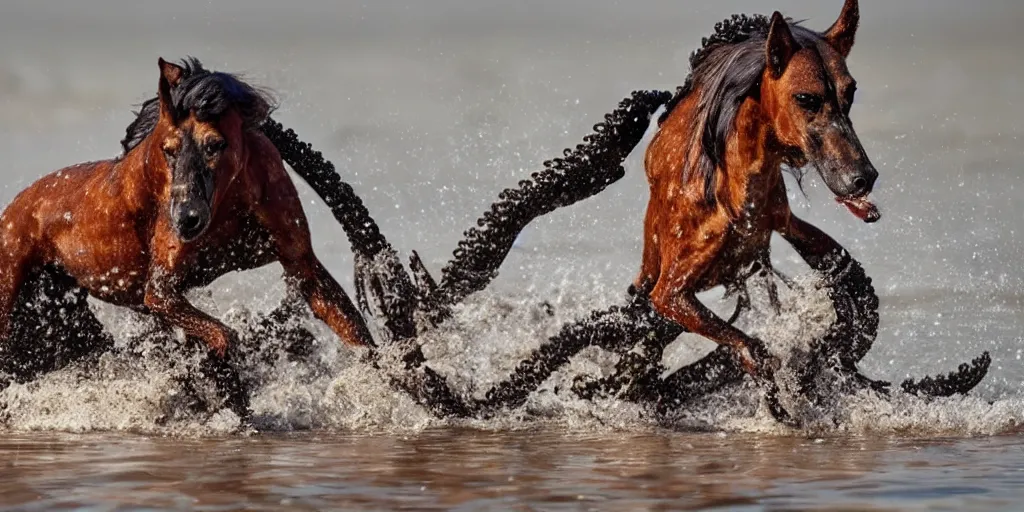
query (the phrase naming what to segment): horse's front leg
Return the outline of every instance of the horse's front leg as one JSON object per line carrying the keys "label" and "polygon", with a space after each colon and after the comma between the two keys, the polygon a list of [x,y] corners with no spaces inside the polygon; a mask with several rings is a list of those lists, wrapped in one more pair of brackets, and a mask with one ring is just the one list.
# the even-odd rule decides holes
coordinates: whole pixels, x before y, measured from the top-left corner
{"label": "horse's front leg", "polygon": [[[793,419],[782,407],[778,399],[779,390],[774,380],[774,373],[781,365],[778,359],[771,355],[762,341],[748,335],[718,316],[697,299],[698,280],[713,268],[716,263],[721,241],[697,248],[681,246],[663,257],[663,267],[660,278],[651,293],[651,302],[657,312],[696,334],[731,348],[749,374],[761,381],[766,387],[766,397],[773,416],[782,423],[794,425]],[[714,237],[709,240],[722,240],[724,237]]]}
{"label": "horse's front leg", "polygon": [[664,316],[678,323],[691,332],[698,334],[714,342],[731,347],[749,374],[769,381],[778,363],[768,352],[763,342],[748,335],[719,317],[696,298],[693,293],[684,292],[670,295],[665,292],[660,292],[657,286],[652,296],[652,302],[656,310]]}
{"label": "horse's front leg", "polygon": [[375,347],[373,338],[355,306],[348,296],[310,249],[306,254],[282,257],[281,261],[286,277],[308,304],[316,317],[327,324],[343,342],[359,346]]}
{"label": "horse's front leg", "polygon": [[248,394],[239,374],[228,362],[228,348],[237,345],[237,334],[223,323],[192,305],[185,297],[184,277],[190,263],[185,246],[174,234],[166,219],[157,220],[156,234],[151,242],[153,252],[143,302],[147,312],[170,326],[181,328],[187,337],[199,340],[205,344],[213,355],[203,365],[203,373],[215,383],[225,397],[227,406],[246,422],[250,414]]}
{"label": "horse's front leg", "polygon": [[268,172],[284,177],[273,184],[277,193],[267,198],[262,204],[255,206],[257,217],[269,233],[290,288],[298,291],[299,295],[308,303],[315,316],[329,326],[343,342],[353,345],[375,347],[371,333],[355,305],[337,281],[333,278],[314,253],[307,221],[294,188],[278,161],[275,168]]}
{"label": "horse's front leg", "polygon": [[690,244],[664,245],[661,260],[660,276],[649,296],[652,305],[659,314],[677,323],[692,333],[697,334],[717,343],[731,347],[748,372],[754,376],[770,380],[773,369],[779,363],[770,356],[762,342],[748,335],[718,316],[697,299],[696,295],[705,284],[705,280],[715,271],[724,242],[724,234],[710,230],[706,234],[706,241]]}
{"label": "horse's front leg", "polygon": [[[13,315],[20,293],[32,264],[33,245],[36,241],[27,236],[20,235],[16,232],[0,227],[0,285],[0,344],[11,343],[9,338],[12,331]],[[5,211],[0,220],[5,226],[12,225],[11,216]]]}
{"label": "horse's front leg", "polygon": [[192,305],[185,297],[186,290],[183,285],[185,270],[188,264],[185,260],[185,254],[181,242],[168,240],[154,240],[155,254],[149,270],[149,276],[144,295],[144,305],[149,313],[175,327],[181,328],[187,336],[199,339],[204,342],[213,354],[220,358],[225,357],[228,349],[237,339],[236,334],[223,323]]}
{"label": "horse's front leg", "polygon": [[249,399],[244,385],[238,373],[228,362],[227,353],[229,347],[237,345],[237,336],[234,331],[219,321],[188,302],[179,286],[179,280],[173,268],[158,265],[151,269],[150,280],[147,284],[144,303],[149,313],[154,315],[171,326],[181,328],[189,338],[201,340],[213,354],[203,364],[202,372],[217,385],[226,400],[226,405],[242,419],[247,420],[250,414]]}

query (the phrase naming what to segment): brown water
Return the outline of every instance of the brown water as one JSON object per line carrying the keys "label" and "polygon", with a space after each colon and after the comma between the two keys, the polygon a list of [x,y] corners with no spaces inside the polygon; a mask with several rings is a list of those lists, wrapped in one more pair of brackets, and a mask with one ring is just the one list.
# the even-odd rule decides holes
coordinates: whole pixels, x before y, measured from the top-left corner
{"label": "brown water", "polygon": [[[611,400],[584,403],[564,391],[576,374],[608,372],[613,358],[588,350],[543,386],[523,408],[487,421],[446,421],[433,418],[314,322],[322,344],[303,365],[281,360],[256,368],[253,398],[258,434],[242,428],[229,412],[207,416],[181,411],[181,387],[168,361],[144,346],[137,359],[106,360],[95,373],[73,368],[0,391],[0,505],[15,509],[410,509],[629,510],[699,508],[753,509],[1021,509],[1024,454],[1017,432],[1024,421],[1024,213],[1021,181],[1024,104],[1024,4],[1011,0],[862,0],[862,27],[849,64],[860,85],[852,121],[881,175],[875,194],[883,209],[883,222],[864,226],[835,204],[816,176],[807,179],[807,196],[791,193],[794,210],[838,239],[863,263],[881,298],[879,338],[861,368],[871,376],[893,380],[948,371],[986,349],[993,355],[992,372],[971,396],[925,402],[909,396],[839,396],[828,410],[808,412],[808,429],[795,433],[771,421],[755,388],[741,388],[692,406],[657,427],[644,410]],[[0,7],[0,205],[45,172],[73,163],[115,156],[133,105],[156,93],[156,57],[199,56],[210,68],[237,72],[280,93],[282,108],[275,116],[334,161],[403,255],[415,249],[435,272],[448,260],[457,239],[502,190],[575,143],[631,89],[675,88],[686,76],[685,58],[718,21],[734,12],[769,12],[776,7],[818,29],[832,23],[841,1],[501,0],[135,1],[49,2],[9,0]],[[432,365],[468,392],[482,391],[564,323],[620,300],[638,267],[647,188],[636,151],[622,180],[597,197],[539,220],[526,229],[492,288],[475,296],[446,326],[423,340]],[[241,330],[249,312],[272,308],[281,295],[280,268],[227,276],[192,300]],[[781,317],[754,315],[745,325],[782,352],[828,326],[824,297],[807,287],[786,298]],[[319,200],[301,183],[318,255],[349,291],[353,262],[341,230]],[[143,318],[97,303],[103,320],[120,342],[149,328]],[[668,356],[676,366],[709,348],[706,341],[684,336]],[[777,248],[778,266],[801,274],[793,253]],[[710,296],[709,305],[722,312],[731,306]],[[554,317],[540,312],[542,300],[554,305]]]}
{"label": "brown water", "polygon": [[822,510],[1017,509],[1020,485],[1024,484],[1024,460],[1020,438],[944,439],[849,437],[832,439],[715,434],[681,434],[651,431],[570,433],[549,427],[532,430],[490,432],[459,429],[430,430],[411,435],[302,434],[220,439],[190,439],[109,435],[16,434],[0,439],[0,494],[8,507],[30,510],[192,509],[197,510],[568,510],[817,509]]}

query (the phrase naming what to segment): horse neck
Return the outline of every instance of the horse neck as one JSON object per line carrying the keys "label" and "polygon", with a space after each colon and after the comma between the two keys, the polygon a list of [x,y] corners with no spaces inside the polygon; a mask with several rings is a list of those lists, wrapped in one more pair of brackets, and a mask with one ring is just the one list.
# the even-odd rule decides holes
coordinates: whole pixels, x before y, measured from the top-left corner
{"label": "horse neck", "polygon": [[772,149],[770,125],[765,118],[757,101],[748,97],[742,105],[736,117],[733,129],[727,138],[725,160],[716,171],[718,178],[716,182],[716,198],[735,218],[748,205],[762,203],[776,188],[777,182],[782,179],[781,172],[781,156]]}
{"label": "horse neck", "polygon": [[124,155],[116,164],[114,168],[122,184],[122,188],[126,201],[139,208],[146,208],[159,201],[160,197],[165,196],[165,192],[169,185],[169,177],[167,172],[149,163],[157,161],[152,155],[153,149],[152,138],[148,138]]}

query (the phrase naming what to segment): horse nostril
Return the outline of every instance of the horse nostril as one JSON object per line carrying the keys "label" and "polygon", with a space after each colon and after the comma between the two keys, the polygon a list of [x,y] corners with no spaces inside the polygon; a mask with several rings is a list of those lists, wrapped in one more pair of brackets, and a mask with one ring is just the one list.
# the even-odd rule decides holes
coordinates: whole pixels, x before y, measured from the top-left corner
{"label": "horse nostril", "polygon": [[853,181],[853,186],[856,191],[859,192],[866,190],[868,185],[868,180],[863,176],[856,176]]}

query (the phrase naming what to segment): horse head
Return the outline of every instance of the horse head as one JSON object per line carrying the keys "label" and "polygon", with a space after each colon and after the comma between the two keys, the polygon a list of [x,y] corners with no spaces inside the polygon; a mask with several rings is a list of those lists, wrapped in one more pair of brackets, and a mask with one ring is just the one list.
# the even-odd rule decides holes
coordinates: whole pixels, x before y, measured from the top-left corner
{"label": "horse head", "polygon": [[224,191],[241,173],[247,161],[245,143],[247,131],[257,128],[271,110],[269,98],[232,75],[204,70],[198,60],[188,59],[181,65],[168,62],[161,58],[159,62],[160,74],[157,100],[158,116],[152,133],[153,139],[150,162],[162,163],[169,185],[169,215],[175,231],[183,241],[191,241],[202,235],[210,224]]}
{"label": "horse head", "polygon": [[814,166],[839,201],[865,222],[873,222],[881,218],[877,208],[868,198],[878,175],[859,140],[849,117],[856,89],[856,84],[845,63],[853,45],[859,19],[858,0],[847,0],[837,21],[825,33],[812,35],[808,30],[793,31],[779,12],[774,13],[765,46],[766,64],[760,90],[762,107],[771,120],[775,138],[786,149],[787,163],[793,167]]}

